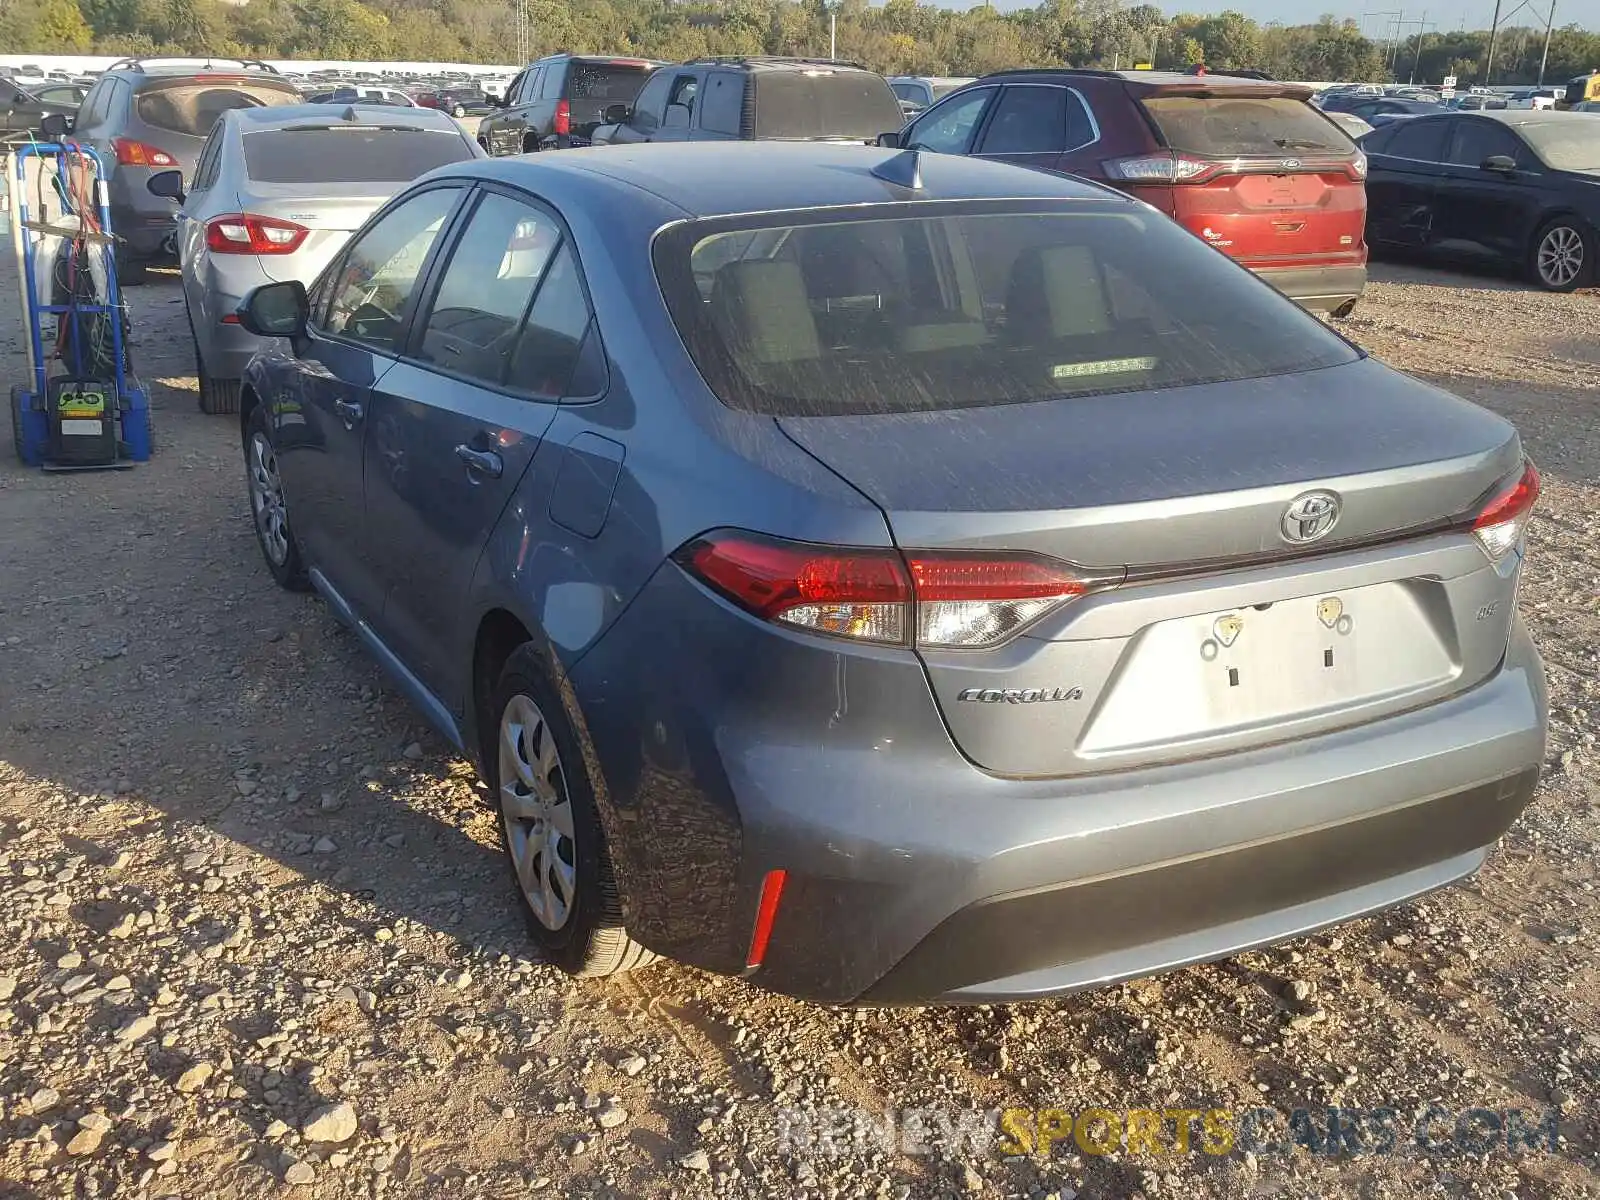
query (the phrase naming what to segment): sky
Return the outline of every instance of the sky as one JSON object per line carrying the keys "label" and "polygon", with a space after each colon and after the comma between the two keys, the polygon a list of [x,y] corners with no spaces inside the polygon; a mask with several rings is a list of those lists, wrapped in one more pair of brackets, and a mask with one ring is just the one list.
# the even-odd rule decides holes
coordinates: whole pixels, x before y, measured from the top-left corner
{"label": "sky", "polygon": [[[1494,0],[1444,0],[1430,4],[1425,0],[1206,0],[1154,0],[1169,16],[1183,11],[1204,14],[1233,9],[1264,23],[1276,20],[1285,24],[1312,23],[1325,13],[1356,20],[1368,36],[1381,40],[1394,35],[1395,13],[1403,13],[1403,36],[1414,36],[1419,21],[1426,21],[1429,32],[1459,29],[1488,29],[1493,18]],[[1556,27],[1572,24],[1600,30],[1600,0],[1554,0]],[[1522,8],[1509,18],[1509,24],[1542,27],[1546,21],[1551,0],[1502,0],[1502,24],[1508,23],[1507,14]],[[997,8],[1029,7],[1029,0],[997,0]],[[972,6],[965,0],[942,0],[952,7],[966,8]]]}

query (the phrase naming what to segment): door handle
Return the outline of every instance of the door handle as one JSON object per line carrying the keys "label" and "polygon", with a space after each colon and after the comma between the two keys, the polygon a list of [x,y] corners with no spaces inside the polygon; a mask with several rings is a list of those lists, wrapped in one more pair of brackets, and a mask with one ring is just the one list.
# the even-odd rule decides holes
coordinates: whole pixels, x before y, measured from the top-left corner
{"label": "door handle", "polygon": [[359,404],[349,402],[342,400],[335,400],[334,407],[336,413],[344,423],[347,429],[351,428],[363,418],[363,407]]}
{"label": "door handle", "polygon": [[503,461],[500,455],[494,452],[477,450],[465,444],[455,446],[455,453],[458,458],[467,468],[469,473],[485,475],[491,478],[500,478],[503,473]]}

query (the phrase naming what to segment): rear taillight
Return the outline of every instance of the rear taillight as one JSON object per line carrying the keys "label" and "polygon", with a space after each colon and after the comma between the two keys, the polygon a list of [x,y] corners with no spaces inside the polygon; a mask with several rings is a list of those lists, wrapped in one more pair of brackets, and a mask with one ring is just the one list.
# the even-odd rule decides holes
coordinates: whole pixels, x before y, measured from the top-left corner
{"label": "rear taillight", "polygon": [[206,225],[206,245],[212,252],[226,254],[282,255],[292,253],[300,247],[310,232],[306,227],[285,220],[248,214],[229,214],[210,219]]}
{"label": "rear taillight", "polygon": [[1517,480],[1497,493],[1482,508],[1472,524],[1472,531],[1485,553],[1493,560],[1500,560],[1519,543],[1527,527],[1541,490],[1539,471],[1530,460],[1525,460],[1524,470]]}
{"label": "rear taillight", "polygon": [[1129,182],[1177,184],[1201,183],[1217,175],[1223,168],[1223,164],[1176,153],[1170,153],[1111,160],[1103,164],[1109,178]]}
{"label": "rear taillight", "polygon": [[571,130],[571,113],[569,100],[563,99],[558,101],[555,111],[553,122],[553,133],[562,136],[569,135]]}
{"label": "rear taillight", "polygon": [[1027,554],[984,554],[832,547],[787,541],[726,529],[708,534],[686,545],[675,558],[684,569],[759,618],[821,634],[883,644],[948,648],[984,648],[999,644],[1024,627],[1093,587],[1115,582],[1092,578],[1059,561]]}
{"label": "rear taillight", "polygon": [[117,164],[127,166],[138,166],[168,168],[177,166],[178,162],[173,156],[158,148],[132,139],[118,138],[112,142]]}
{"label": "rear taillight", "polygon": [[1352,178],[1359,180],[1365,180],[1368,172],[1368,160],[1364,152],[1358,150],[1354,157],[1348,162],[1347,169]]}

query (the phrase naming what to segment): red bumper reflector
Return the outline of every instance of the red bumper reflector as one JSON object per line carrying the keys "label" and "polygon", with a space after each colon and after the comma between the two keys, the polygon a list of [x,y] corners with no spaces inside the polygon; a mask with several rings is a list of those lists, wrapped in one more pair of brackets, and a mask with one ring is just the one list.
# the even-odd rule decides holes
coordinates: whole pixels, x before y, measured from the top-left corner
{"label": "red bumper reflector", "polygon": [[228,313],[221,317],[221,323],[235,325],[241,324],[241,320],[237,313]]}
{"label": "red bumper reflector", "polygon": [[781,869],[768,872],[763,881],[754,928],[752,934],[746,967],[751,969],[760,966],[764,959],[786,878],[786,871]]}

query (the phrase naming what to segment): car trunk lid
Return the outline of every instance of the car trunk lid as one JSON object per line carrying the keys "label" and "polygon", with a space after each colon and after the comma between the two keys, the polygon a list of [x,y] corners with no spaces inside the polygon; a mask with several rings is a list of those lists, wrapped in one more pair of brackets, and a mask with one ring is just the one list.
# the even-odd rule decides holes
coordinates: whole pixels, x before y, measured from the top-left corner
{"label": "car trunk lid", "polygon": [[[1515,569],[1496,569],[1461,525],[1523,462],[1515,430],[1487,412],[1365,360],[1288,377],[932,413],[777,419],[787,435],[880,505],[901,548],[1003,555],[1026,551],[1076,564],[1099,584],[991,650],[918,649],[953,737],[975,764],[1006,775],[1063,775],[1220,752],[1353,723],[1450,695],[1491,673],[1504,650],[1514,598]],[[1333,492],[1342,506],[1336,525],[1313,546],[1293,546],[1284,537],[1286,514],[1298,497]]]}
{"label": "car trunk lid", "polygon": [[256,256],[264,275],[275,281],[298,279],[309,283],[368,217],[386,202],[399,186],[364,183],[319,185],[319,195],[308,196],[302,187],[258,184],[239,196],[240,211],[290,222],[310,230],[298,249],[291,254]]}

